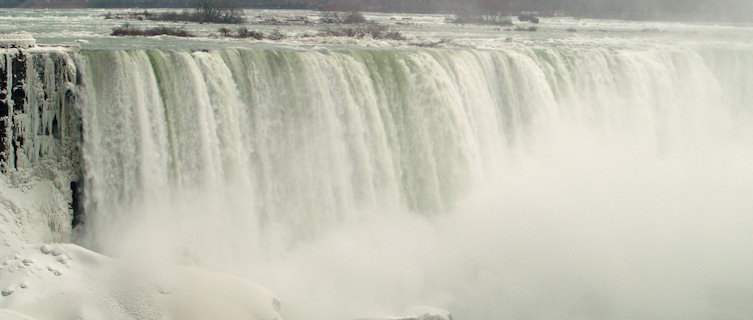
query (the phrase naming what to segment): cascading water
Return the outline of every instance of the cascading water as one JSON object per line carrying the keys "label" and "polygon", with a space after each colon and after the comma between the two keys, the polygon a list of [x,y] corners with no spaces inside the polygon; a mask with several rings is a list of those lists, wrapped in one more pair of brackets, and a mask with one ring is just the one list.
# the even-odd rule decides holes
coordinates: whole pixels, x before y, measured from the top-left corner
{"label": "cascading water", "polygon": [[476,106],[464,101],[463,97],[477,94],[456,85],[450,77],[478,77],[483,75],[466,75],[453,65],[453,57],[434,52],[394,52],[384,51],[341,53],[326,51],[227,51],[207,52],[87,52],[81,56],[86,73],[101,76],[90,80],[84,108],[87,166],[92,205],[99,211],[118,211],[142,203],[157,194],[165,200],[185,192],[197,192],[205,196],[233,194],[243,211],[232,215],[250,216],[257,225],[280,224],[289,228],[298,237],[307,238],[330,223],[352,218],[359,209],[408,210],[425,213],[443,213],[481,171],[481,152],[501,141],[495,99],[489,91]]}
{"label": "cascading water", "polygon": [[202,51],[81,51],[76,58],[82,77],[79,99],[83,122],[87,222],[81,242],[106,254],[193,263],[246,276],[280,294],[289,319],[344,319],[393,311],[416,304],[433,304],[451,309],[459,319],[545,318],[689,318],[732,317],[753,312],[739,297],[753,297],[750,226],[753,145],[751,84],[744,70],[753,71],[753,53],[743,50],[551,48],[512,47],[498,50],[458,49],[343,49],[339,50],[233,49]]}

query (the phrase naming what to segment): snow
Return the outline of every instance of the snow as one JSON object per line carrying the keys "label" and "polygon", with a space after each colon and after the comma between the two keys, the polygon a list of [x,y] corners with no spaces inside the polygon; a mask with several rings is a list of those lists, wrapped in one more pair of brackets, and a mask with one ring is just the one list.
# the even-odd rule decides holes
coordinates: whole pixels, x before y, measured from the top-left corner
{"label": "snow", "polygon": [[53,181],[40,179],[29,172],[17,171],[0,176],[0,229],[0,243],[5,247],[10,246],[18,242],[34,242],[38,243],[68,241],[70,239],[71,229],[70,223],[72,214],[69,207],[65,193],[71,191],[62,188],[68,187],[66,183],[60,183],[58,188]]}
{"label": "snow", "polygon": [[184,267],[176,267],[163,277],[147,276],[144,270],[67,243],[58,248],[73,257],[70,265],[62,264],[32,248],[27,247],[23,252],[48,265],[46,269],[39,270],[32,268],[16,271],[13,263],[0,271],[0,281],[6,288],[3,292],[4,297],[0,302],[0,306],[19,311],[33,318],[98,319],[260,319],[268,320],[280,319],[274,307],[275,298],[266,290],[237,278]]}
{"label": "snow", "polygon": [[33,319],[25,315],[19,313],[12,310],[4,309],[0,308],[0,319],[7,320],[33,320]]}
{"label": "snow", "polygon": [[[48,244],[43,246],[50,249],[48,255],[40,250],[40,246],[25,244],[10,250],[6,247],[0,258],[4,265],[0,269],[0,284],[3,296],[0,300],[0,315],[14,319],[26,319],[21,314],[32,319],[155,319],[247,319],[270,320],[279,319],[279,301],[270,292],[263,288],[236,277],[183,266],[163,266],[157,267],[137,265],[104,256],[72,244]],[[58,258],[52,253],[59,253]],[[6,309],[21,313],[16,314]]]}
{"label": "snow", "polygon": [[58,242],[70,240],[70,210],[63,194],[51,181],[46,181],[29,174],[15,172],[0,176],[0,289],[0,320],[54,319],[74,319],[89,320],[112,319],[179,319],[183,320],[224,319],[245,319],[268,320],[280,319],[280,301],[268,290],[239,278],[189,267],[137,264],[104,256],[73,244]]}

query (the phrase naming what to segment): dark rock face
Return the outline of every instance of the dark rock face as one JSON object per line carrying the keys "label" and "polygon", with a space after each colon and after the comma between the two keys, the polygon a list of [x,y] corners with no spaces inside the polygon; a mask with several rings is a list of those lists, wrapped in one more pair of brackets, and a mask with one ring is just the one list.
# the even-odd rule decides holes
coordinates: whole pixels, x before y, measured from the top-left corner
{"label": "dark rock face", "polygon": [[0,163],[4,163],[6,160],[5,153],[7,149],[6,142],[6,129],[8,125],[9,105],[8,104],[7,98],[9,94],[9,88],[8,81],[10,80],[8,76],[8,66],[9,64],[7,54],[0,55]]}
{"label": "dark rock face", "polygon": [[72,193],[71,206],[73,213],[73,218],[71,222],[72,227],[75,228],[80,225],[83,225],[84,219],[83,195],[83,186],[81,182],[75,181],[70,181],[70,188]]}
{"label": "dark rock face", "polygon": [[[12,111],[12,115],[22,114],[24,110],[25,100],[25,90],[24,86],[26,77],[26,56],[20,53],[11,59],[10,58],[11,71],[9,84],[9,88],[11,93]],[[11,148],[9,150],[17,150],[23,146],[24,142],[24,138],[23,134],[15,121],[11,118],[10,124],[12,125],[11,131],[12,135]],[[17,161],[18,157],[13,157],[13,167],[17,168]]]}

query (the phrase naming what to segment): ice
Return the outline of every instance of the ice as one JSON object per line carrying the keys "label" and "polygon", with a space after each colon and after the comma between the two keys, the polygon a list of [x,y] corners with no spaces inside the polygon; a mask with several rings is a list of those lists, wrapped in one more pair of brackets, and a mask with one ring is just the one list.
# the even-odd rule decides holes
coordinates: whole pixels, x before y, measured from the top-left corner
{"label": "ice", "polygon": [[25,49],[32,48],[36,46],[36,41],[30,33],[23,33],[7,34],[0,34],[0,48],[18,48]]}

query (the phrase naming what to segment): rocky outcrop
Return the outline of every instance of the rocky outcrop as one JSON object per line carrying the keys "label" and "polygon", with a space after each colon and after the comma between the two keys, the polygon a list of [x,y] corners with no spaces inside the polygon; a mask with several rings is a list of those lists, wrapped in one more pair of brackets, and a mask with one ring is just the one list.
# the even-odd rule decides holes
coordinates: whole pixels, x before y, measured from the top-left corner
{"label": "rocky outcrop", "polygon": [[[78,76],[72,57],[74,52],[65,48],[0,48],[0,171],[7,175],[36,176],[43,180],[51,180],[60,191],[70,196],[71,202],[79,197],[76,190],[80,190],[81,164],[80,144],[81,140],[81,122],[79,113],[75,105],[76,96],[75,89]],[[80,207],[77,202],[71,207]]]}
{"label": "rocky outcrop", "polygon": [[74,160],[79,157],[75,147],[80,139],[80,119],[74,107],[75,93],[76,69],[66,49],[32,49],[28,50],[18,49],[0,49],[0,105],[0,157],[3,171],[22,168],[30,168],[47,159],[61,162]]}

